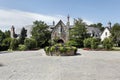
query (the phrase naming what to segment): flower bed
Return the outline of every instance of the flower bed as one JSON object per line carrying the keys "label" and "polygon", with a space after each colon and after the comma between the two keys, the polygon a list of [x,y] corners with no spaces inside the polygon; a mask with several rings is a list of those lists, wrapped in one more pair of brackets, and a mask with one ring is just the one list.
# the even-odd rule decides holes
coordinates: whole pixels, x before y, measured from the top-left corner
{"label": "flower bed", "polygon": [[56,45],[48,47],[44,47],[46,48],[44,49],[46,53],[46,55],[51,56],[72,56],[76,54],[77,48],[72,46],[69,46],[61,44],[56,44]]}

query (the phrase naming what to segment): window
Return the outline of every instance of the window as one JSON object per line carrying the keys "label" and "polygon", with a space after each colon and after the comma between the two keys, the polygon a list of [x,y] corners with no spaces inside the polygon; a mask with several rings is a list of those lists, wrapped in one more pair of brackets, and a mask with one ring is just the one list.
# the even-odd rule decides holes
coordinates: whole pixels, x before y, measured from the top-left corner
{"label": "window", "polygon": [[62,25],[61,27],[61,31],[60,31],[62,34]]}
{"label": "window", "polygon": [[105,36],[107,36],[107,32],[105,32]]}

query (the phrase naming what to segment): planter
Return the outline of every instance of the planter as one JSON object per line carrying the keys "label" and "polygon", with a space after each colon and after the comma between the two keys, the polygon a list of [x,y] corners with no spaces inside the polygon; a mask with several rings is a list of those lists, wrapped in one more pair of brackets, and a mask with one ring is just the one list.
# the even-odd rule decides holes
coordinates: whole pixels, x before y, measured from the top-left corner
{"label": "planter", "polygon": [[77,48],[72,46],[61,45],[59,44],[60,45],[50,46],[52,47],[47,47],[44,49],[47,55],[50,56],[74,56],[76,54]]}

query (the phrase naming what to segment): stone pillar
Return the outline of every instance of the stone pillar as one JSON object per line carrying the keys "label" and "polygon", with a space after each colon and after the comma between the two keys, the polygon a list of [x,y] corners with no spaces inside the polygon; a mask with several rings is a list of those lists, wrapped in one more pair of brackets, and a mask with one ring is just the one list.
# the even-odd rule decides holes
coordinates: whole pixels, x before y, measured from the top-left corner
{"label": "stone pillar", "polygon": [[11,34],[11,38],[14,38],[15,33],[15,29],[13,25],[12,25],[11,29],[11,33],[9,34]]}

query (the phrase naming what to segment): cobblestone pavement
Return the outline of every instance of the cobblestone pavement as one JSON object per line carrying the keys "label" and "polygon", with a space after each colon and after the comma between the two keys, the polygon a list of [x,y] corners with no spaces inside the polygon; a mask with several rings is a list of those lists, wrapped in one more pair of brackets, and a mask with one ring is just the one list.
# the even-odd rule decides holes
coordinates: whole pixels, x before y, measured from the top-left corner
{"label": "cobblestone pavement", "polygon": [[79,54],[75,56],[66,56],[62,57],[58,56],[59,57],[53,56],[54,57],[47,56],[44,54],[44,50],[42,48],[41,50],[35,51],[27,51],[17,52],[19,51],[8,53],[10,52],[0,52],[0,80],[120,80],[120,51],[86,51],[79,49],[77,53]]}

